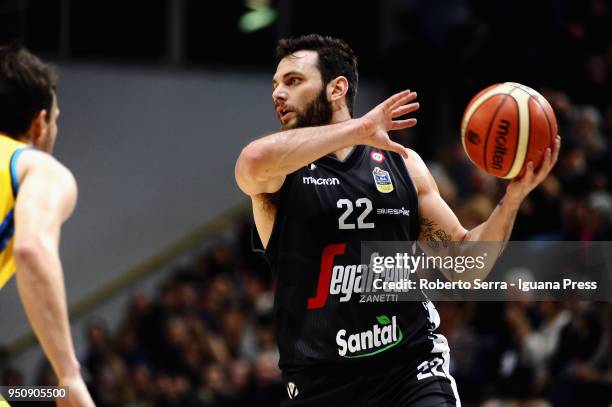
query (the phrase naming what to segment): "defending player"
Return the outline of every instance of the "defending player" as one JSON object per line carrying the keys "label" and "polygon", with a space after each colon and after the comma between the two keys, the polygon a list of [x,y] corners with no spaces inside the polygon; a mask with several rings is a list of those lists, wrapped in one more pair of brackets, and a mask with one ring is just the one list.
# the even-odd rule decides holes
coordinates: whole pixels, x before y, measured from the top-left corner
{"label": "defending player", "polygon": [[556,140],[552,151],[548,150],[542,167],[535,174],[532,164],[524,177],[509,183],[502,205],[497,206],[486,222],[469,231],[463,228],[455,215],[441,198],[432,176],[418,154],[390,140],[387,132],[415,126],[415,118],[398,119],[417,110],[416,93],[405,91],[392,96],[360,118],[351,118],[358,80],[356,57],[345,42],[333,38],[311,35],[281,41],[277,49],[279,62],[273,80],[273,99],[283,131],[255,140],[243,149],[236,165],[236,180],[241,189],[251,197],[256,227],[266,256],[277,279],[275,299],[276,332],[280,353],[280,363],[291,406],[373,405],[382,406],[424,406],[461,405],[455,384],[449,373],[449,356],[446,338],[433,332],[439,324],[439,317],[431,302],[385,302],[364,304],[338,290],[340,278],[353,276],[361,263],[361,241],[420,241],[426,253],[440,240],[463,241],[508,241],[519,204],[547,175],[557,159],[560,140]]}
{"label": "defending player", "polygon": [[57,119],[59,112],[56,95],[56,76],[52,69],[26,50],[16,45],[0,47],[0,214],[0,290],[15,272],[19,294],[34,331],[51,363],[60,385],[69,387],[69,400],[62,400],[58,405],[75,406],[94,406],[81,375],[70,332],[62,268],[58,250],[62,223],[71,215],[77,200],[77,187],[71,172],[51,156],[57,133]]}

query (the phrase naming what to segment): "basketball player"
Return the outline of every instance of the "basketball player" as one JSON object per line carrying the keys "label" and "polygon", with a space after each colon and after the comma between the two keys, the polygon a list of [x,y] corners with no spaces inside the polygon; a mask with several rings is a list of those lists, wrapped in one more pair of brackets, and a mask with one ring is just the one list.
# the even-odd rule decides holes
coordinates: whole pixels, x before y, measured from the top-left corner
{"label": "basketball player", "polygon": [[62,223],[71,215],[77,199],[77,187],[71,172],[51,156],[57,133],[57,119],[59,112],[56,95],[56,76],[52,69],[26,50],[16,45],[0,47],[0,209],[2,218],[0,228],[0,290],[15,272],[19,295],[35,333],[52,365],[60,386],[68,386],[69,400],[62,400],[59,405],[74,406],[94,406],[81,374],[70,332],[65,293],[63,273],[58,251]]}
{"label": "basketball player", "polygon": [[455,382],[449,373],[449,351],[446,338],[433,332],[441,321],[430,301],[359,303],[358,296],[344,290],[346,281],[352,281],[360,262],[361,241],[420,241],[426,253],[442,241],[505,241],[509,238],[519,205],[528,193],[544,180],[556,161],[560,142],[557,137],[538,172],[529,163],[525,176],[509,183],[504,199],[485,222],[472,230],[465,230],[441,197],[432,176],[418,154],[390,140],[388,132],[415,126],[415,118],[399,118],[417,110],[416,93],[407,90],[394,95],[358,119],[352,115],[358,80],[356,56],[343,40],[309,34],[298,38],[281,40],[277,50],[279,63],[273,78],[273,99],[282,130],[254,141],[243,149],[236,164],[236,180],[241,189],[251,197],[256,227],[262,248],[277,279],[275,298],[276,333],[280,352],[280,365],[288,393],[287,406],[460,406]]}

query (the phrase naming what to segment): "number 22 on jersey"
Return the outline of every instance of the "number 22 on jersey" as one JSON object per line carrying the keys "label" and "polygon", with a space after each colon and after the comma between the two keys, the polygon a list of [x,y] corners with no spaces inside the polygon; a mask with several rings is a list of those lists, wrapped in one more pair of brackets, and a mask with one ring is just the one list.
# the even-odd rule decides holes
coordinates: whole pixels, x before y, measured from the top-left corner
{"label": "number 22 on jersey", "polygon": [[343,198],[337,201],[337,208],[346,208],[345,210],[338,219],[338,225],[339,229],[371,229],[375,228],[375,224],[372,222],[366,222],[365,220],[373,208],[371,200],[367,198],[363,197],[355,200],[355,206],[358,208],[364,208],[361,213],[357,218],[357,224],[346,222],[354,210],[353,202],[351,200]]}

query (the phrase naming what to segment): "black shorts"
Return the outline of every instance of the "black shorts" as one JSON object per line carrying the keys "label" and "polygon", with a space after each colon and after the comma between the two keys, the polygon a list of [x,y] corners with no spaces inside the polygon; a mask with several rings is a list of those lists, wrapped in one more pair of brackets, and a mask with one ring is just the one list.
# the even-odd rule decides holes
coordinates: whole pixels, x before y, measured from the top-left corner
{"label": "black shorts", "polygon": [[284,383],[287,389],[287,399],[281,403],[281,407],[320,407],[345,406],[356,407],[360,406],[395,407],[454,407],[461,406],[455,382],[449,372],[449,351],[446,339],[441,335],[436,335],[432,352],[416,362],[404,363],[399,359],[396,365],[365,372],[359,371],[333,374],[329,372],[284,374]]}

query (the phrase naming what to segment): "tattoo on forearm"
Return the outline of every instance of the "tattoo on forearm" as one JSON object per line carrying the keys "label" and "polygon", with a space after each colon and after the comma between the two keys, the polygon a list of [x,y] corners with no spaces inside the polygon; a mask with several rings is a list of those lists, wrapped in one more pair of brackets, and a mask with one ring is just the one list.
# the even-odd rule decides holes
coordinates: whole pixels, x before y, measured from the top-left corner
{"label": "tattoo on forearm", "polygon": [[427,218],[422,218],[421,223],[421,230],[425,239],[427,243],[431,248],[435,249],[439,248],[441,242],[443,247],[448,247],[448,243],[451,239],[451,237],[446,231],[436,226],[438,226],[435,222]]}

